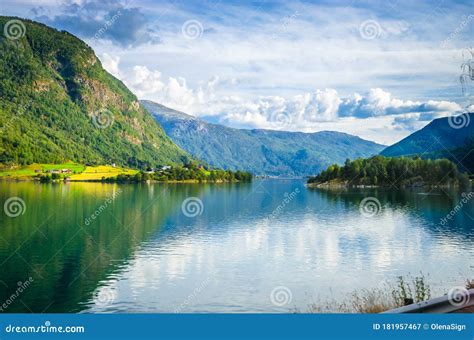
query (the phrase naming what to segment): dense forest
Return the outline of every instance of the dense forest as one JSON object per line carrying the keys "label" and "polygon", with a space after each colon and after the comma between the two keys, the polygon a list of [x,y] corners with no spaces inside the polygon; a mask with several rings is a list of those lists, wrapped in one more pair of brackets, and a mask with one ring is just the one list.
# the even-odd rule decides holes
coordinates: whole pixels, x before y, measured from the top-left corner
{"label": "dense forest", "polygon": [[419,158],[421,157],[407,158],[403,157],[397,158],[389,158],[381,156],[377,156],[367,159],[357,159],[353,161],[347,160],[343,167],[335,164],[326,169],[316,176],[309,178],[308,184],[321,185],[326,185],[367,186],[380,186],[401,187],[420,186],[427,185],[431,186],[442,185],[459,185],[464,186],[469,184],[468,176],[459,172],[455,164],[447,159],[429,160]]}
{"label": "dense forest", "polygon": [[467,139],[465,145],[458,147],[454,149],[447,150],[445,149],[425,154],[421,157],[425,158],[429,158],[433,159],[444,158],[448,159],[456,163],[460,171],[465,172],[473,176],[474,172],[474,137],[472,137]]}

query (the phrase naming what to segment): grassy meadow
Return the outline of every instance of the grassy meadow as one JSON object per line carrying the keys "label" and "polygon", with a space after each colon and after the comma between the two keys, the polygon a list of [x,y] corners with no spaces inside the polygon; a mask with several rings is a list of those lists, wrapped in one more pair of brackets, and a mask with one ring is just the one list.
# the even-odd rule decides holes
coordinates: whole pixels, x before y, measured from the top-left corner
{"label": "grassy meadow", "polygon": [[69,178],[70,181],[95,181],[107,178],[115,177],[120,174],[125,175],[134,175],[139,171],[120,167],[114,167],[109,165],[89,166],[73,162],[65,162],[67,163],[55,164],[39,164],[37,163],[24,166],[12,167],[6,167],[0,168],[0,179],[9,180],[31,180],[38,176],[52,173],[53,172],[61,172],[65,170],[69,171],[61,174]]}

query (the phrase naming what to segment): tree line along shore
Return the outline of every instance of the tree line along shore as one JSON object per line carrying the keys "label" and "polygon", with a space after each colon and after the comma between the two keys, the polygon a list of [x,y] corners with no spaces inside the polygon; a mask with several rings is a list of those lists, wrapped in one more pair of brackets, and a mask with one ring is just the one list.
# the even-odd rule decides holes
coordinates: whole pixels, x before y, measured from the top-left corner
{"label": "tree line along shore", "polygon": [[438,187],[459,187],[470,186],[469,175],[460,172],[454,163],[446,159],[440,159],[434,160],[417,157],[410,158],[406,157],[392,158],[380,156],[376,156],[368,159],[357,159],[353,161],[347,160],[343,166],[336,164],[332,165],[317,175],[309,178],[307,182],[309,187],[329,188],[344,187],[400,187],[398,188],[427,186]]}

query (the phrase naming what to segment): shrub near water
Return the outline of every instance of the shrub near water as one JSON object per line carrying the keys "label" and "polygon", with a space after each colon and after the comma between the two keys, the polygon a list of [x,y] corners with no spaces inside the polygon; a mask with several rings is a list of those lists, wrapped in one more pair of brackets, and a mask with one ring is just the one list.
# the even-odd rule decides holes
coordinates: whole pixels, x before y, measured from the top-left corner
{"label": "shrub near water", "polygon": [[378,288],[367,289],[363,289],[355,291],[349,295],[345,302],[334,301],[323,303],[313,303],[309,304],[308,313],[331,313],[335,312],[344,313],[379,313],[413,303],[417,303],[431,299],[431,288],[423,274],[419,276],[413,277],[409,274],[407,277],[399,276],[395,282],[387,282]]}

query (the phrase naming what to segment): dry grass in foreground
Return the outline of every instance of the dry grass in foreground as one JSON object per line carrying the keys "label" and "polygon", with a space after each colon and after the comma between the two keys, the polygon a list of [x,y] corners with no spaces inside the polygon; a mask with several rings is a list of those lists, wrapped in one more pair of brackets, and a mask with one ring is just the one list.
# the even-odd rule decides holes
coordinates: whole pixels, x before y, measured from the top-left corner
{"label": "dry grass in foreground", "polygon": [[[307,313],[379,313],[406,305],[406,304],[415,303],[431,299],[431,289],[424,276],[422,275],[415,277],[406,277],[400,276],[395,283],[386,283],[383,288],[367,289],[353,292],[348,298],[346,302],[329,301],[322,304],[316,303],[312,303],[308,305]],[[465,287],[468,289],[474,288],[474,280],[467,280]]]}

